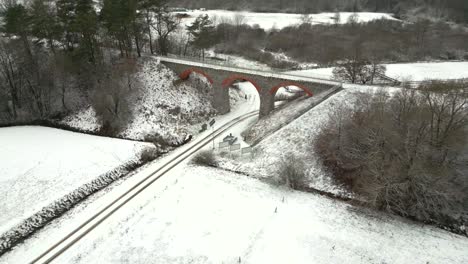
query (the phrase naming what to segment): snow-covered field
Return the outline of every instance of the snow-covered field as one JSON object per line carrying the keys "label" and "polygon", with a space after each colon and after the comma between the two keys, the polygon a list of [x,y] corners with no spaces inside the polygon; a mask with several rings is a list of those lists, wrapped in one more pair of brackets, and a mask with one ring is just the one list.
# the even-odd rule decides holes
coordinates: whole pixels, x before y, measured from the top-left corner
{"label": "snow-covered field", "polygon": [[[251,26],[257,25],[266,30],[277,29],[281,29],[285,27],[297,25],[302,23],[302,15],[298,14],[274,13],[237,12],[222,10],[209,10],[205,11],[195,10],[194,11],[184,12],[177,12],[180,13],[187,13],[190,17],[182,20],[183,25],[190,25],[200,15],[208,15],[217,23],[227,22],[228,23],[233,23],[236,18],[242,17],[242,22]],[[358,12],[359,13],[341,12],[340,15],[340,19],[339,23],[342,24],[346,23],[351,15],[356,14],[359,22],[366,22],[382,18],[385,19],[397,20],[390,15],[392,14],[382,13]],[[320,13],[318,14],[310,14],[312,24],[331,24],[335,23],[334,17],[336,13]]]}
{"label": "snow-covered field", "polygon": [[[386,64],[387,70],[386,75],[392,78],[402,81],[446,80],[447,79],[457,79],[468,78],[468,62],[428,62],[426,63],[414,63],[392,64]],[[321,78],[333,78],[333,73],[332,75],[333,68],[319,68],[317,69],[287,72],[291,74],[301,76]]]}
{"label": "snow-covered field", "polygon": [[153,146],[149,144],[92,136],[55,129],[42,127],[10,127],[12,128],[0,128],[0,233],[6,231],[47,205],[103,174],[118,167],[127,162],[137,159],[142,150]]}
{"label": "snow-covered field", "polygon": [[277,188],[246,177],[213,169],[189,166],[173,172],[127,205],[125,209],[118,212],[57,259],[57,263],[159,263],[240,263],[296,263],[409,263],[466,263],[468,259],[468,239],[431,227],[409,223],[400,219],[358,209],[347,204],[331,200],[320,196]]}

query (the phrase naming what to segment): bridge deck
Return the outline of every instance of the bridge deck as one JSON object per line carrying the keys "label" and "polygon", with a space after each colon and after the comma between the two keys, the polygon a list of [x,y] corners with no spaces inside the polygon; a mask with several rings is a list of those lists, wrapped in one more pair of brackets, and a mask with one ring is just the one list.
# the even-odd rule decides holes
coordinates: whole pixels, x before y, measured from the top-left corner
{"label": "bridge deck", "polygon": [[298,81],[302,82],[315,83],[326,84],[334,86],[340,86],[343,84],[341,82],[325,79],[308,77],[276,72],[270,72],[258,70],[254,70],[242,68],[228,66],[224,66],[202,62],[194,61],[183,59],[164,57],[160,56],[159,58],[161,62],[166,62],[184,65],[191,67],[207,68],[212,69],[230,72],[244,74],[254,75],[263,77],[279,79],[289,81]]}

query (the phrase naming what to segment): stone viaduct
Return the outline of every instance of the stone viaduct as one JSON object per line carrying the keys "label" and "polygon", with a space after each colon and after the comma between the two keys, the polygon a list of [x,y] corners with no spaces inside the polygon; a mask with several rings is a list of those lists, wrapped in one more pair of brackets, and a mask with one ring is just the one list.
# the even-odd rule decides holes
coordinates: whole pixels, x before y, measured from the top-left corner
{"label": "stone viaduct", "polygon": [[267,116],[274,108],[275,96],[280,87],[295,86],[304,90],[307,95],[310,96],[341,85],[341,83],[328,80],[311,78],[286,74],[278,72],[269,72],[224,66],[215,65],[203,62],[197,62],[181,59],[177,59],[164,57],[160,57],[160,62],[175,72],[183,80],[188,79],[191,74],[199,74],[205,77],[212,84],[214,93],[213,102],[214,107],[221,115],[230,112],[229,88],[232,84],[238,81],[247,81],[253,84],[260,96],[260,117]]}

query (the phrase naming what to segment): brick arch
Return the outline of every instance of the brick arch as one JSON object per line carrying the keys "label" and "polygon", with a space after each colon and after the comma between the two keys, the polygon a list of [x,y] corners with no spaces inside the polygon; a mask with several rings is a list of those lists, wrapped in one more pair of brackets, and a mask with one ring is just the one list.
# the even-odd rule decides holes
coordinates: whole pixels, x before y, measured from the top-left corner
{"label": "brick arch", "polygon": [[261,94],[261,87],[258,85],[259,84],[250,78],[242,75],[232,75],[225,79],[222,83],[223,88],[227,88],[231,86],[235,81],[247,81],[251,83],[255,87],[259,94],[260,92]]}
{"label": "brick arch", "polygon": [[270,94],[274,96],[275,96],[278,90],[283,87],[294,86],[299,88],[303,90],[309,96],[313,96],[313,93],[306,87],[302,85],[295,82],[289,81],[290,82],[285,82],[281,83],[278,85],[274,87],[270,90]]}
{"label": "brick arch", "polygon": [[185,80],[189,78],[192,73],[196,73],[201,75],[203,76],[212,84],[214,83],[213,79],[207,74],[202,70],[195,68],[190,68],[179,74],[179,77],[183,80]]}

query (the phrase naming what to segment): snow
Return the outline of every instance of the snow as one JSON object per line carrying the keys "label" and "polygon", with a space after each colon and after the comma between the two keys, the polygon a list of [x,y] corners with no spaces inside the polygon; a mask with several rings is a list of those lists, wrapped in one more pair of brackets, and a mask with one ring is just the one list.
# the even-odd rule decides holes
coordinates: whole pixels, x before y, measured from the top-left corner
{"label": "snow", "polygon": [[57,263],[94,263],[98,258],[101,263],[152,263],[156,260],[160,263],[238,263],[240,257],[242,263],[343,263],[407,263],[410,258],[412,263],[466,263],[468,259],[468,239],[431,227],[418,225],[396,218],[358,208],[320,196],[274,187],[256,180],[234,174],[213,169],[191,166],[185,166],[178,169],[153,186],[127,205],[124,210],[119,211],[56,260]]}
{"label": "snow", "polygon": [[[186,13],[191,17],[182,19],[182,24],[187,25],[192,24],[199,15],[204,15],[206,14],[217,23],[228,21],[229,23],[233,23],[234,19],[237,15],[241,15],[244,19],[244,23],[252,26],[257,25],[265,30],[280,29],[290,26],[300,25],[302,22],[300,14],[274,13],[239,12],[220,10],[209,10],[205,11],[196,10],[188,12],[176,12],[179,13]],[[383,19],[396,20],[391,14],[385,13],[357,12],[359,13],[344,12],[340,12],[341,17],[340,24],[345,24],[351,15],[356,14],[359,22],[367,22],[378,19]],[[317,14],[310,14],[312,20],[312,24],[333,24],[335,23],[334,19],[335,13],[321,13]]]}
{"label": "snow", "polygon": [[275,95],[275,101],[281,101],[294,99],[304,95],[305,93],[303,89],[294,86],[291,86],[287,87],[282,87],[279,89],[278,90]]}
{"label": "snow", "polygon": [[214,109],[211,104],[209,94],[211,88],[204,79],[200,79],[192,78],[192,82],[185,82],[179,85],[172,84],[177,78],[171,70],[160,64],[158,60],[154,58],[148,58],[143,64],[141,69],[136,78],[140,81],[143,88],[141,94],[133,100],[134,107],[133,112],[134,120],[121,135],[125,137],[133,139],[143,140],[148,136],[160,135],[169,142],[177,143],[182,141],[190,132],[191,125],[202,122],[209,116],[214,114]]}
{"label": "snow", "polygon": [[[240,82],[234,85],[239,89],[230,88],[231,110],[230,116],[238,116],[244,113],[248,113],[252,111],[258,111],[260,107],[260,99],[259,94],[254,85],[249,82]],[[215,149],[220,152],[225,151],[219,149],[219,145],[223,140],[225,136],[231,135],[237,138],[236,144],[240,144],[242,149],[243,148],[251,146],[243,140],[242,133],[249,127],[255,124],[258,120],[258,116],[255,116],[244,121],[238,124],[221,135],[213,140],[214,142]],[[247,99],[244,97],[247,96]]]}
{"label": "snow", "polygon": [[[124,193],[132,186],[163,166],[167,162],[171,159],[185,152],[189,148],[202,140],[211,133],[211,128],[208,131],[195,135],[191,142],[174,150],[166,155],[136,171],[132,176],[118,181],[79,204],[62,217],[53,221],[48,225],[36,233],[22,244],[17,246],[14,250],[6,254],[4,258],[0,259],[0,263],[4,262],[9,263],[27,262],[39,254],[48,246],[60,239],[68,232],[88,219],[93,214],[109,203],[114,199]],[[254,87],[248,83],[239,83],[239,94],[241,93],[248,96],[248,100],[240,100],[232,106],[232,111],[225,115],[212,118],[216,121],[213,130],[214,130],[236,118],[245,114],[258,110],[259,106],[259,98],[258,93]],[[239,134],[245,129],[244,127],[256,121],[259,117],[253,116],[232,129],[225,132],[215,139],[216,145],[221,141],[223,137],[230,133]],[[90,209],[82,214],[77,213],[83,208]],[[210,150],[212,146],[211,141],[206,148]],[[100,199],[96,202],[92,199]]]}
{"label": "snow", "polygon": [[429,79],[439,80],[468,78],[468,62],[441,62],[439,63],[420,63],[398,64],[390,64],[386,65],[387,69],[386,75],[390,77],[395,79],[402,80],[423,81]]}
{"label": "snow", "polygon": [[[56,263],[94,263],[98,260],[103,263],[160,263],[238,263],[240,257],[242,263],[371,263],[407,263],[409,258],[415,263],[466,263],[468,259],[468,239],[433,227],[416,224],[384,214],[373,212],[313,194],[301,193],[264,183],[258,180],[221,170],[194,166],[185,160],[119,210],[57,259]],[[98,193],[37,233],[33,237],[0,258],[0,263],[28,263],[43,251],[131,186],[159,168],[169,159],[181,153],[207,135],[209,130],[197,136],[188,144],[137,171],[133,176],[119,182]],[[241,92],[250,95],[252,99],[246,101],[238,100],[231,113],[216,118],[215,129],[235,117],[259,108],[257,91],[248,83],[239,83]],[[227,131],[214,141],[218,142],[228,133],[238,134],[255,121],[256,116]],[[300,121],[301,126],[314,119],[325,119],[326,116],[315,118],[322,113],[317,111],[307,119]],[[293,134],[297,143],[287,148],[292,150],[304,143],[299,134]],[[343,93],[329,99],[340,103],[347,95]],[[271,140],[280,150],[285,150],[284,143]],[[205,149],[212,148],[209,143]],[[305,147],[296,150],[302,152]],[[309,127],[316,127],[313,122]]]}
{"label": "snow", "polygon": [[71,127],[80,129],[81,130],[87,132],[96,132],[102,127],[101,123],[96,115],[96,113],[93,107],[89,106],[78,112],[67,117],[60,122]]}
{"label": "snow", "polygon": [[[468,78],[468,62],[425,62],[423,63],[406,63],[384,64],[387,68],[386,76],[402,81],[407,81],[442,80],[457,79]],[[288,74],[308,77],[317,78],[324,78],[333,79],[333,68],[319,68],[317,69],[287,72]]]}
{"label": "snow", "polygon": [[1,162],[0,171],[0,233],[3,233],[39,210],[84,184],[128,161],[135,160],[143,149],[149,147],[149,144],[92,136],[55,129],[42,127],[24,127],[0,128],[0,158]]}

